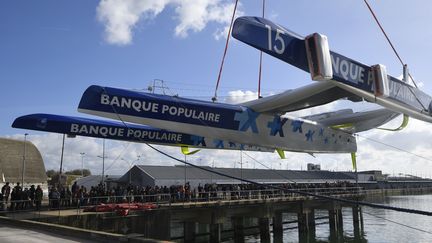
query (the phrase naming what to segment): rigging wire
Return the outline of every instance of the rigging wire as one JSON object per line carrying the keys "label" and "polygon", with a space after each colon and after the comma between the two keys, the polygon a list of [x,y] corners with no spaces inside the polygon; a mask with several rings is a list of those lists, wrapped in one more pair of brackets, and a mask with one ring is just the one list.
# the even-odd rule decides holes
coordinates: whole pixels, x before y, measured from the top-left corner
{"label": "rigging wire", "polygon": [[387,144],[383,142],[377,140],[369,137],[362,136],[358,134],[354,134],[352,135],[357,136],[363,138],[367,140],[369,140],[382,145],[392,148],[396,150],[404,152],[422,159],[426,160],[430,162],[432,162],[432,159],[417,154],[401,148],[397,147],[393,145]]}
{"label": "rigging wire", "polygon": [[[392,210],[401,212],[417,214],[421,215],[432,216],[432,212],[425,211],[412,209],[402,208],[378,204],[346,199],[323,195],[308,192],[292,189],[290,189],[278,186],[260,183],[258,182],[234,176],[214,170],[209,168],[196,165],[181,159],[179,159],[145,142],[144,142],[147,146],[161,154],[167,157],[189,166],[205,171],[232,179],[237,180],[255,185],[280,190],[305,196],[308,196],[323,199],[341,202],[353,205],[357,205],[368,206],[374,208],[378,208]],[[113,104],[111,107],[119,120],[122,122],[125,128],[129,129],[127,124],[123,120],[119,113],[117,111]],[[106,95],[107,93],[104,87],[101,88]]]}
{"label": "rigging wire", "polygon": [[220,68],[217,80],[215,89],[214,96],[212,99],[213,103],[217,101],[217,93],[219,85],[222,72],[225,59],[228,47],[230,36],[235,15],[238,3],[238,0],[236,0],[235,3],[232,16],[231,21],[228,32],[226,42],[224,51],[223,56],[221,62]]}
{"label": "rigging wire", "polygon": [[119,154],[111,163],[105,170],[105,172],[111,169],[111,168],[118,160],[126,151],[130,144],[130,142],[127,142],[126,146],[124,146],[123,150]]}
{"label": "rigging wire", "polygon": [[317,198],[335,201],[346,203],[353,205],[357,205],[368,206],[374,208],[378,208],[385,209],[402,212],[430,216],[432,216],[432,212],[424,211],[420,210],[403,208],[384,205],[359,201],[351,200],[329,196],[307,192],[293,189],[290,189],[278,186],[260,183],[258,182],[242,178],[219,172],[209,168],[203,167],[184,161],[166,153],[147,143],[144,143],[149,147],[163,155],[177,161],[198,169],[229,178],[249,183],[255,185],[284,191]]}
{"label": "rigging wire", "polygon": [[[258,99],[262,98],[261,97],[261,85],[262,69],[262,56],[263,52],[261,51],[260,51],[259,68],[258,86]],[[262,0],[262,18],[264,18],[265,14],[265,0]]]}
{"label": "rigging wire", "polygon": [[[184,81],[186,82],[174,81],[164,79],[163,81],[166,83],[171,84],[169,85],[174,86],[178,85],[183,88],[183,87],[187,86],[194,87],[189,89],[191,90],[201,90],[196,88],[197,86],[202,87],[214,87],[214,85],[199,83],[201,82],[190,82]],[[246,87],[236,86],[231,86],[227,85],[229,86],[224,86],[221,88],[219,89],[228,89],[226,90],[233,89],[242,89]],[[143,89],[141,88],[138,90],[142,90],[147,91],[147,89]],[[178,89],[180,88],[175,88]],[[186,88],[185,90],[187,90]]]}
{"label": "rigging wire", "polygon": [[[358,134],[353,134],[343,130],[341,130],[339,131],[345,132],[354,136],[355,136],[366,139],[379,144],[386,146],[399,151],[404,152],[408,154],[412,155],[430,162],[432,162],[432,159],[430,159],[421,155],[417,154],[401,148],[397,147],[393,145],[382,142],[372,138],[363,136],[357,133]],[[204,126],[208,126],[209,125],[202,121],[201,122]],[[173,94],[171,90],[168,87],[168,91],[172,93]],[[181,104],[178,105],[180,105],[183,107],[185,107]]]}
{"label": "rigging wire", "polygon": [[271,168],[262,163],[245,152],[243,150],[243,154],[244,154],[248,157],[254,161],[258,163],[264,167],[268,169],[274,173],[282,177],[288,181],[292,182],[296,182],[294,180],[290,179],[282,174],[283,173],[279,173],[278,171]]}
{"label": "rigging wire", "polygon": [[[368,4],[367,0],[364,0],[365,3],[373,17],[377,24],[381,30],[390,46],[402,65],[403,67],[405,64],[394,46],[380,22],[377,17],[369,3]],[[417,88],[417,85],[416,86]]]}
{"label": "rigging wire", "polygon": [[[378,19],[378,18],[370,5],[367,0],[363,0],[376,22],[381,31],[384,35],[386,39],[396,56],[399,60],[403,67],[406,68],[407,65],[406,64],[402,59],[399,54],[392,42],[388,36],[386,32]],[[423,104],[411,88],[409,87],[410,92],[413,94],[417,101],[423,108],[424,110],[428,110]],[[418,89],[417,83],[416,83],[414,79],[411,75],[412,74],[408,72],[408,75],[416,88]],[[406,82],[408,82],[408,80],[403,80]]]}
{"label": "rigging wire", "polygon": [[[367,0],[364,0],[364,2],[372,15],[377,24],[381,30],[387,41],[391,47],[393,51],[404,68],[406,68],[407,65],[403,61],[398,52],[394,46],[380,22],[377,17]],[[413,95],[417,101],[423,108],[424,110],[428,110],[423,104],[414,92],[409,86],[408,88]],[[412,81],[416,89],[417,88],[418,90],[418,87],[414,79],[410,73],[408,71],[408,75]],[[408,80],[405,80],[403,81],[408,82]]]}
{"label": "rigging wire", "polygon": [[[253,184],[276,189],[313,197],[347,203],[357,205],[369,206],[369,207],[386,209],[410,213],[432,216],[432,212],[410,209],[389,206],[378,204],[356,201],[339,198],[295,190],[272,185],[268,185],[245,179],[233,176],[206,168],[199,166],[193,164],[177,158],[164,152],[149,144],[145,143],[146,145],[159,153],[177,161],[193,167],[199,169],[222,176]],[[229,39],[234,18],[238,2],[238,0],[236,0],[231,22],[225,47],[224,53],[222,59],[214,96],[212,100],[216,102],[217,96],[217,92],[219,84],[225,58],[228,47]],[[366,0],[364,0],[387,39],[401,62],[404,66],[404,64],[402,60],[388,37]],[[411,154],[428,160],[430,160],[422,156],[417,155],[408,151],[386,144],[370,138],[365,138],[367,139]],[[115,113],[122,122],[126,128],[128,128],[127,124],[123,120],[119,114],[116,110],[114,106],[112,106]],[[414,81],[410,75],[411,78],[416,88],[417,86]],[[260,80],[261,78],[261,69],[260,71]],[[360,137],[360,135],[356,134],[355,135]],[[246,156],[250,157],[249,155]]]}
{"label": "rigging wire", "polygon": [[395,221],[373,214],[365,212],[362,213],[364,213],[371,216],[388,221],[398,225],[402,226],[419,231],[424,233],[431,234],[432,234],[432,232],[430,231],[425,230],[415,227],[411,226]]}
{"label": "rigging wire", "polygon": [[[399,151],[404,152],[408,154],[412,155],[425,160],[432,162],[432,159],[430,159],[421,155],[419,155],[417,154],[401,148],[379,141],[375,139],[363,136],[359,134],[353,134],[351,135],[366,139],[379,144],[392,148]],[[209,125],[202,121],[201,122],[204,126],[208,126]],[[348,132],[343,130],[339,130],[350,134],[352,134]],[[168,87],[168,91],[173,94],[173,93]],[[122,121],[123,121],[120,117],[118,118]],[[178,105],[180,105],[183,107],[185,107],[181,104]],[[115,112],[114,106],[113,109]]]}

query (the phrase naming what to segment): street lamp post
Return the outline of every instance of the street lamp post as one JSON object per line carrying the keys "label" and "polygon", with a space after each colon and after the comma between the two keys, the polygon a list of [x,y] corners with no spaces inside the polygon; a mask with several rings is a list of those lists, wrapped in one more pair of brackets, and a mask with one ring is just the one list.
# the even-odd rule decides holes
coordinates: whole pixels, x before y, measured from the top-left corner
{"label": "street lamp post", "polygon": [[81,163],[82,161],[81,166],[81,171],[82,177],[84,177],[83,168],[83,161],[85,153],[83,152],[80,153],[81,157]]}
{"label": "street lamp post", "polygon": [[[211,178],[210,182],[211,180],[211,184],[213,184],[213,173],[210,173]],[[212,169],[213,171],[215,167],[215,163],[213,159],[212,164]],[[202,160],[201,158],[200,161]]]}
{"label": "street lamp post", "polygon": [[105,154],[105,139],[103,139],[103,151],[102,156],[98,156],[96,157],[102,158],[102,178],[101,182],[103,186],[104,183],[104,171],[105,157],[106,159]]}
{"label": "street lamp post", "polygon": [[242,155],[242,150],[240,150],[240,158],[241,172],[241,177],[242,181],[241,179],[241,184],[243,184],[243,170],[242,172],[243,167],[242,164],[243,166]]}
{"label": "street lamp post", "polygon": [[[187,180],[187,173],[186,175],[187,171],[186,173],[187,166],[186,168],[186,162],[184,165],[184,188],[186,186]],[[184,158],[185,163],[187,160],[187,156],[185,153]]]}
{"label": "street lamp post", "polygon": [[26,151],[26,138],[28,134],[29,133],[25,133],[24,136],[23,154],[22,171],[21,186],[24,186],[24,181],[25,167]]}
{"label": "street lamp post", "polygon": [[60,165],[59,176],[59,184],[61,179],[63,167],[64,152],[65,138],[65,134],[63,134],[62,141],[61,157]]}
{"label": "street lamp post", "polygon": [[103,161],[102,168],[102,185],[104,185],[104,170],[105,154],[105,139],[103,139],[103,150],[102,163]]}

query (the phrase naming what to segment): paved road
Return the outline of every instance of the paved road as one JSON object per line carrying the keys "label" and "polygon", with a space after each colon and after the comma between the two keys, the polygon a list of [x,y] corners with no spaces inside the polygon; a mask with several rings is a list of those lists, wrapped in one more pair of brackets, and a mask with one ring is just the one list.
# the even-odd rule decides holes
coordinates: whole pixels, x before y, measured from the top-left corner
{"label": "paved road", "polygon": [[49,242],[56,243],[60,242],[63,243],[73,243],[80,242],[89,243],[94,241],[83,240],[85,239],[68,237],[54,234],[48,232],[42,231],[37,230],[20,228],[13,226],[9,226],[4,224],[0,224],[0,242],[3,243],[45,243],[51,243]]}

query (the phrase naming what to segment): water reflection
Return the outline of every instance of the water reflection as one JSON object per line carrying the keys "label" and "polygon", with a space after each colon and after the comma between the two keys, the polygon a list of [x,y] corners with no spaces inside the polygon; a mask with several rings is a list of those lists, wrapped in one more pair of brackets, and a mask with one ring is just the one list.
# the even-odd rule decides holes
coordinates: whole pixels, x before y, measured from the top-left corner
{"label": "water reflection", "polygon": [[[307,233],[300,233],[298,229],[297,214],[293,213],[284,213],[278,222],[285,222],[280,233],[269,233],[268,228],[272,232],[273,227],[267,228],[271,222],[265,221],[268,242],[389,242],[432,242],[432,217],[367,207],[362,207],[362,214],[354,214],[351,207],[342,207],[342,220],[337,217],[329,218],[329,210],[314,210],[315,230]],[[140,234],[148,236],[150,232],[155,231],[156,222],[165,222],[163,216],[168,214],[165,210],[158,213],[151,211],[142,216],[134,215],[127,217],[115,215],[95,214],[72,215],[63,217],[38,217],[39,221],[72,226],[115,233],[130,234]],[[235,234],[235,220],[226,217],[224,222],[218,221],[216,231],[223,242],[234,242],[236,238],[238,242],[261,242],[259,220],[251,217],[242,218],[241,229],[241,237]],[[425,195],[382,196],[368,197],[365,201],[399,207],[432,212],[432,194]],[[209,242],[211,232],[209,223],[195,223],[187,236],[192,235],[195,242]],[[185,242],[185,220],[179,217],[175,220],[170,220],[170,239],[177,242]],[[330,226],[335,219],[342,223],[335,228]],[[358,221],[354,215],[358,215]],[[298,210],[291,207],[291,210]]]}
{"label": "water reflection", "polygon": [[[284,221],[292,223],[285,224],[283,233],[271,236],[271,242],[306,242],[314,243],[329,242],[333,243],[346,242],[355,243],[378,242],[431,242],[432,236],[432,217],[367,207],[362,207],[362,213],[364,228],[358,227],[354,227],[353,216],[351,208],[343,208],[343,229],[342,234],[331,234],[329,224],[328,211],[322,210],[315,210],[316,224],[315,231],[300,237],[297,227],[297,218],[296,214],[284,214]],[[376,196],[366,198],[366,201],[398,207],[416,209],[426,211],[432,211],[432,194],[426,195]],[[252,236],[246,237],[245,242],[260,242],[259,234]],[[226,242],[234,242],[230,240]]]}

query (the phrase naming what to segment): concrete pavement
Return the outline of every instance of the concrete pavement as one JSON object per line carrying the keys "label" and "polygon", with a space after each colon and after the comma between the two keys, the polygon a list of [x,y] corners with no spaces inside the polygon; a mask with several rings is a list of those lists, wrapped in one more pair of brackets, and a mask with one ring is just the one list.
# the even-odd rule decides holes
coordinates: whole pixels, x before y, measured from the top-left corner
{"label": "concrete pavement", "polygon": [[5,243],[30,243],[28,242],[35,243],[56,243],[60,242],[65,243],[74,243],[81,242],[85,243],[90,242],[95,242],[93,241],[85,240],[81,238],[76,238],[67,236],[63,236],[36,229],[31,229],[21,228],[9,225],[0,224],[0,242]]}

